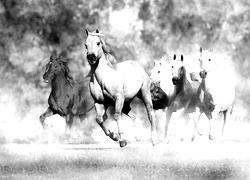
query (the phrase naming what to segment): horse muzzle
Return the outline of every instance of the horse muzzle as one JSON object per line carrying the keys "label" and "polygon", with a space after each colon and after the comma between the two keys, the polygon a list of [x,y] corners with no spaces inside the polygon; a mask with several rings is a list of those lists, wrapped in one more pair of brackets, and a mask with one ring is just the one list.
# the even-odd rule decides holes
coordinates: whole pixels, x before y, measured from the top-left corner
{"label": "horse muzzle", "polygon": [[177,77],[173,77],[172,79],[172,83],[175,85],[177,85],[177,84],[179,80],[179,78]]}
{"label": "horse muzzle", "polygon": [[201,78],[203,79],[206,78],[207,72],[204,70],[199,73]]}
{"label": "horse muzzle", "polygon": [[95,64],[97,62],[97,58],[95,54],[91,53],[92,54],[87,54],[87,59],[90,64]]}

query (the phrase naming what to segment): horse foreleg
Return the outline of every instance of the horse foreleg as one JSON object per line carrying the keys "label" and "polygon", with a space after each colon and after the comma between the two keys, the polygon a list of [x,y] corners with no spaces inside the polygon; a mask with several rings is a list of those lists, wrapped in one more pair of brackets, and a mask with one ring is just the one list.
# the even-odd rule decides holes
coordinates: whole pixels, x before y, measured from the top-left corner
{"label": "horse foreleg", "polygon": [[223,142],[224,140],[224,133],[225,125],[227,121],[227,119],[231,114],[233,109],[233,105],[231,106],[227,109],[227,110],[223,112],[224,118],[223,124],[222,127],[222,131],[221,136]]}
{"label": "horse foreleg", "polygon": [[214,127],[215,121],[220,111],[219,107],[215,106],[214,110],[212,111],[211,115],[209,115],[207,116],[209,120],[210,126],[209,135],[209,139],[212,140],[215,138],[215,132]]}
{"label": "horse foreleg", "polygon": [[[170,140],[172,140],[173,135],[177,134],[176,133],[175,128],[176,124],[180,118],[180,116],[181,118],[186,110],[187,104],[186,106],[179,109],[175,112],[172,113],[171,116],[169,120],[168,129],[167,136],[164,141],[165,142],[169,143]],[[183,140],[183,131],[181,128],[181,132],[182,134],[180,138],[181,139]],[[172,109],[171,107],[168,108]]]}
{"label": "horse foreleg", "polygon": [[39,118],[44,130],[48,129],[48,128],[53,126],[51,124],[50,126],[44,122],[46,118],[51,116],[55,114],[53,112],[50,108],[46,108],[48,109],[42,114],[41,114]]}
{"label": "horse foreleg", "polygon": [[115,141],[118,141],[119,138],[118,135],[112,132],[110,132],[110,130],[105,127],[104,123],[107,118],[106,109],[104,105],[103,104],[95,103],[96,115],[96,121],[100,127],[101,127],[104,132],[106,136],[108,136]]}
{"label": "horse foreleg", "polygon": [[169,122],[170,124],[170,120],[172,113],[173,112],[168,109],[170,108],[167,108],[166,112],[166,116],[165,129],[165,133],[163,142],[166,143],[170,142],[169,141],[169,129],[170,131],[169,124],[170,126]]}
{"label": "horse foreleg", "polygon": [[123,139],[123,133],[121,129],[120,122],[122,109],[124,104],[124,95],[121,93],[119,93],[116,97],[115,106],[115,110],[114,119],[116,120],[118,131],[119,137],[119,141],[120,147],[125,147],[127,144],[126,140]]}
{"label": "horse foreleg", "polygon": [[73,122],[73,116],[71,114],[67,114],[69,115],[66,115],[66,120],[65,118],[66,122],[65,134],[70,135],[71,131],[71,129]]}

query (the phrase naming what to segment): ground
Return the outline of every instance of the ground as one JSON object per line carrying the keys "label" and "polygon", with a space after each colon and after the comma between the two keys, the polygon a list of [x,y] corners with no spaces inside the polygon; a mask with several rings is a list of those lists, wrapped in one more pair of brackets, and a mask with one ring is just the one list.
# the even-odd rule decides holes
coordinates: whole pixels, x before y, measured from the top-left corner
{"label": "ground", "polygon": [[128,144],[125,148],[120,148],[118,144],[91,144],[87,145],[53,144],[6,144],[0,146],[0,179],[23,179],[27,180],[32,179],[179,179],[250,179],[250,143],[236,142],[227,142],[221,143],[220,142],[206,142],[193,143],[189,142],[175,142],[168,144],[160,144],[156,146],[152,146],[150,142],[138,142]]}

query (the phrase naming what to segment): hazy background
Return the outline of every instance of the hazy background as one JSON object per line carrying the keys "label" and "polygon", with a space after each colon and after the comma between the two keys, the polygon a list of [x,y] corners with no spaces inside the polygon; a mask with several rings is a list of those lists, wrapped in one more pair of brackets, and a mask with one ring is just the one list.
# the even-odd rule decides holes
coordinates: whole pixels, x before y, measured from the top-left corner
{"label": "hazy background", "polygon": [[[105,34],[105,38],[116,52],[118,62],[128,59],[137,60],[150,74],[150,70],[153,66],[153,61],[161,58],[166,51],[183,53],[185,58],[191,62],[197,60],[198,48],[201,44],[205,49],[212,48],[218,52],[227,52],[236,86],[236,105],[232,120],[226,125],[226,139],[236,141],[250,141],[249,113],[250,93],[250,50],[250,2],[246,0],[209,0],[205,1],[193,0],[142,0],[138,1],[128,0],[77,0],[73,1],[59,0],[0,0],[0,104],[0,143],[42,143],[67,142],[64,133],[64,120],[58,116],[47,118],[55,124],[54,128],[44,131],[39,121],[40,114],[44,112],[48,106],[47,101],[50,91],[50,85],[43,82],[42,75],[52,50],[67,51],[71,72],[75,78],[86,76],[90,68],[87,61],[84,47],[85,39],[85,27],[92,31],[98,28]],[[112,142],[104,134],[95,121],[93,111],[85,122],[80,123],[76,121],[74,128],[81,136],[75,141],[84,143],[95,142]],[[140,129],[146,137],[150,135],[149,125],[145,110],[140,108],[140,104],[135,106],[137,112],[142,120]],[[126,136],[133,137],[132,124],[124,120],[123,125]],[[116,124],[110,121],[108,126],[115,129]]]}

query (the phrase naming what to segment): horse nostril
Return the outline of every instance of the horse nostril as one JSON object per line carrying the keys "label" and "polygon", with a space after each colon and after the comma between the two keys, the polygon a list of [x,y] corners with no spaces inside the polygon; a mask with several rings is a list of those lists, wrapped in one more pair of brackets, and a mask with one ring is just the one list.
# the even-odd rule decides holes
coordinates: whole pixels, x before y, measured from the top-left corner
{"label": "horse nostril", "polygon": [[201,71],[200,73],[200,77],[203,79],[206,77],[207,73],[206,71]]}
{"label": "horse nostril", "polygon": [[87,59],[90,59],[88,60],[94,61],[95,59],[95,54],[92,53],[87,55]]}
{"label": "horse nostril", "polygon": [[172,78],[172,82],[175,86],[176,85],[178,81],[178,77],[174,77]]}

